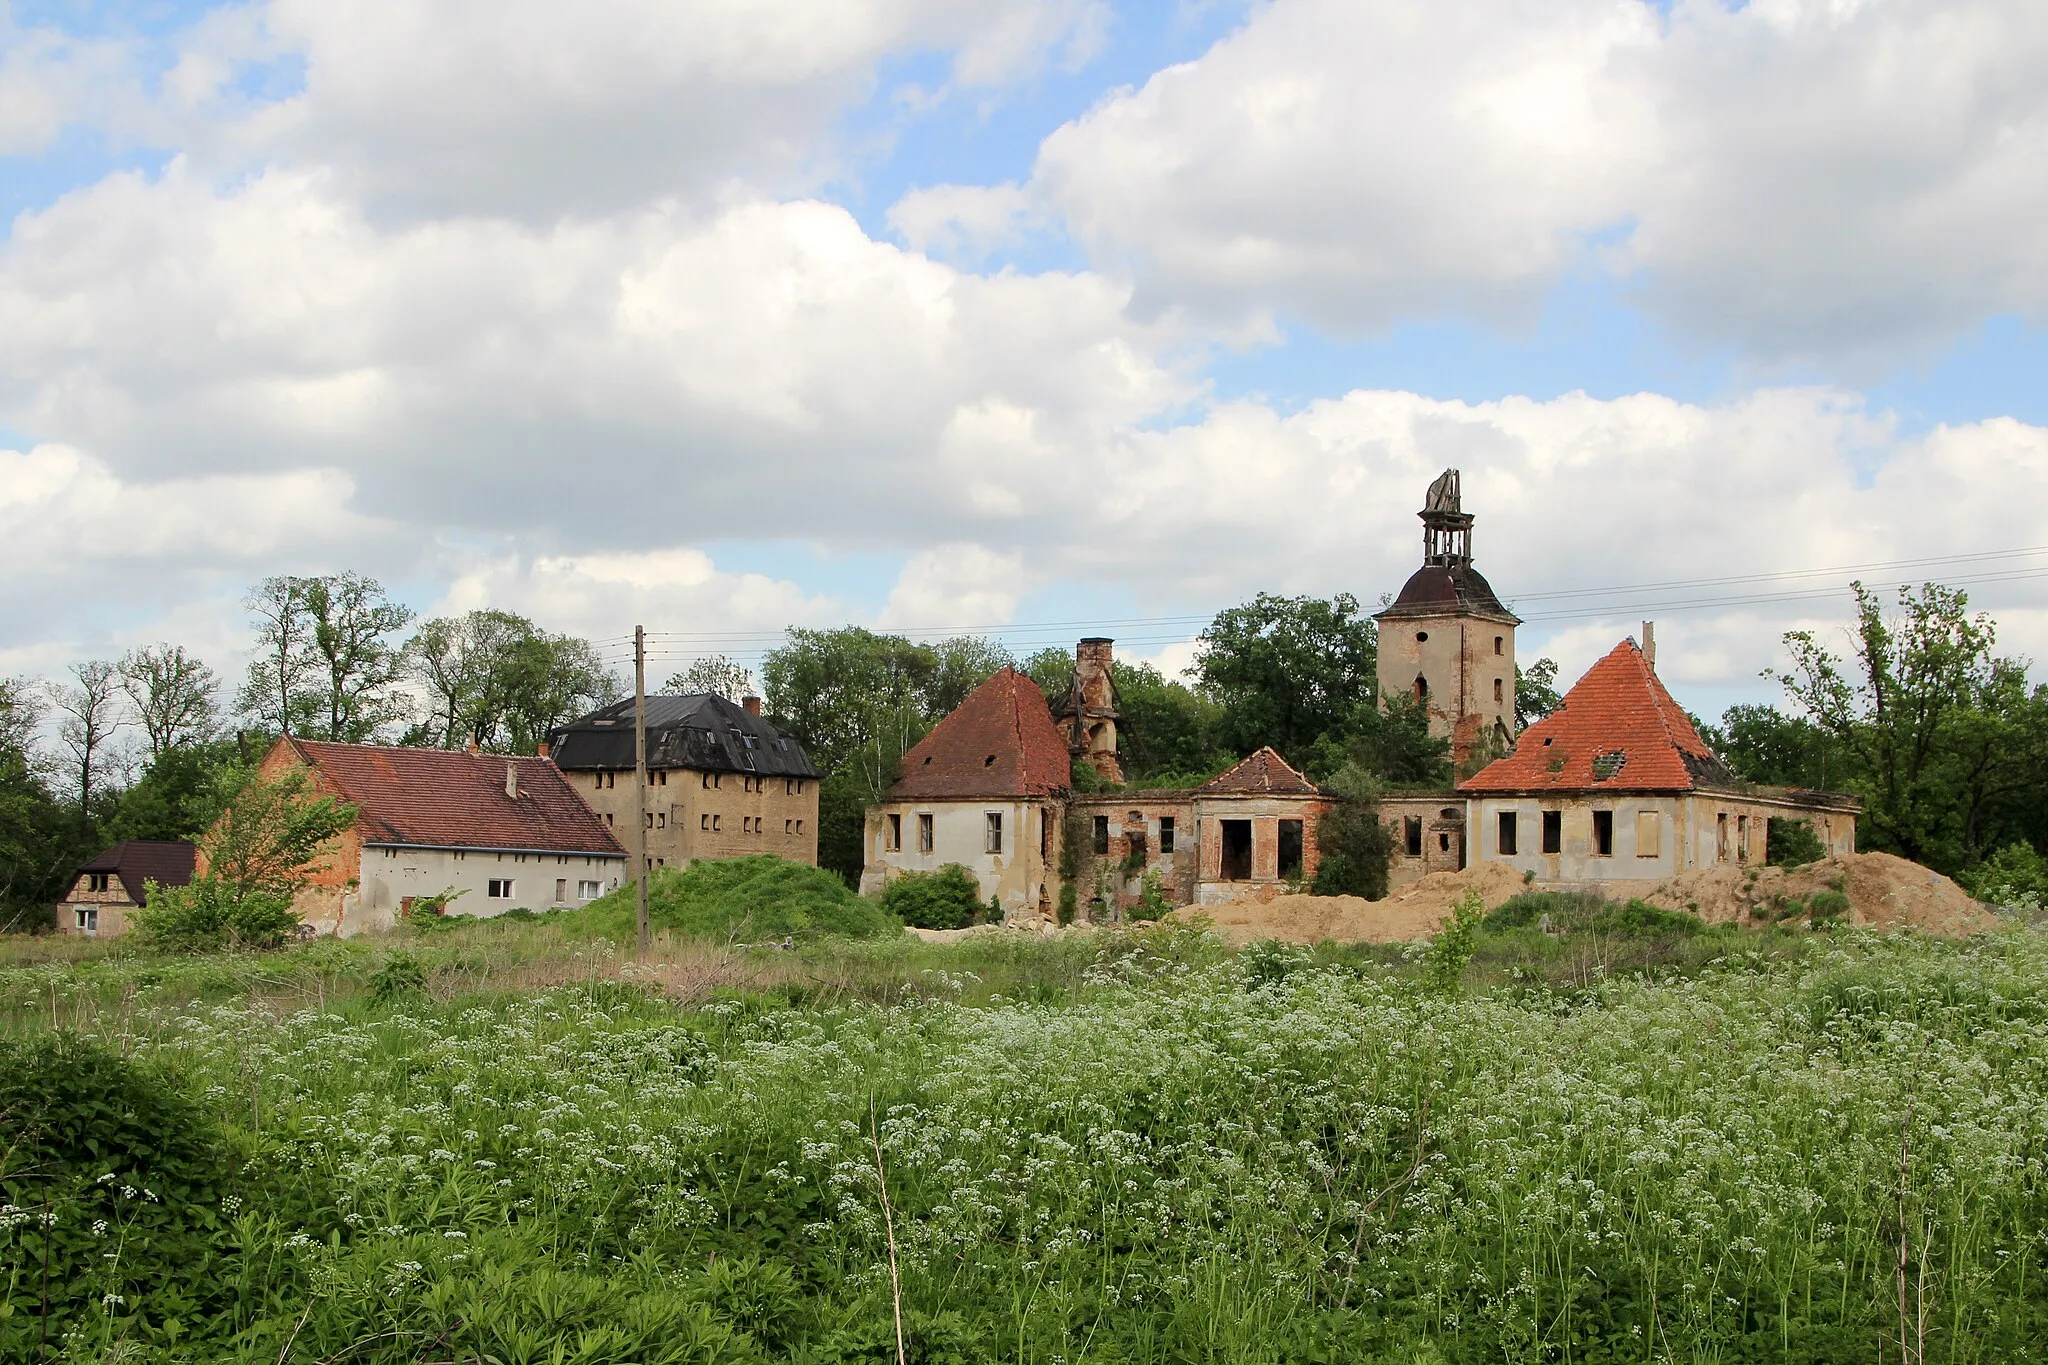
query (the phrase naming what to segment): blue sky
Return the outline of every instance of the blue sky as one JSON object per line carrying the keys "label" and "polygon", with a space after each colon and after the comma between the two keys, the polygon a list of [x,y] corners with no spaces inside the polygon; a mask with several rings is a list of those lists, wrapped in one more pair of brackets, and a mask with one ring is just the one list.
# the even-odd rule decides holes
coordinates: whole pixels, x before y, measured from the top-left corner
{"label": "blue sky", "polygon": [[[1861,7],[1571,0],[1549,9],[1361,4],[859,3],[706,11],[695,26],[633,0],[595,3],[575,26],[540,4],[324,7],[265,0],[244,6],[15,3],[0,28],[1,291],[16,319],[0,386],[0,449],[12,449],[14,573],[0,671],[37,672],[176,632],[229,659],[243,647],[240,588],[265,572],[363,567],[428,611],[500,604],[607,638],[641,619],[745,655],[781,626],[854,618],[905,630],[975,623],[1036,644],[1039,622],[1109,620],[1171,667],[1187,657],[1179,622],[1263,591],[1390,593],[1414,561],[1412,509],[1434,469],[1459,464],[1503,595],[1759,574],[2048,545],[2035,491],[2048,416],[2041,189],[2016,171],[2048,148],[2048,96],[2036,78],[2048,24],[2018,0],[1875,0]],[[1825,601],[1688,605],[1679,592],[1664,654],[1696,710],[1763,696],[1779,633],[1830,620]],[[1581,619],[1532,622],[1523,646],[1582,666],[1633,623],[1626,594],[1583,598]],[[2016,652],[2048,651],[2034,578],[1983,585]],[[183,535],[59,534],[109,505],[189,510]],[[1926,54],[1924,69],[1866,78],[1902,42]],[[68,547],[56,573],[35,537]]]}

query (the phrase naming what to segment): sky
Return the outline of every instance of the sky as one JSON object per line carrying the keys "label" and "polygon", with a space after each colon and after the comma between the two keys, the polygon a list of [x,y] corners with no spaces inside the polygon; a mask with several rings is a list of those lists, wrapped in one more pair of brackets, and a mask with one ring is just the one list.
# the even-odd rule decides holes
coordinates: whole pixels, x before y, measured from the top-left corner
{"label": "sky", "polygon": [[1957,583],[1998,620],[2001,653],[2048,659],[2048,9],[2036,0],[1270,0],[830,0],[390,0],[0,4],[0,674],[45,676],[155,640],[182,642],[235,678],[251,643],[243,593],[266,574],[364,571],[425,617],[493,605],[598,641],[616,661],[635,624],[651,632],[655,680],[702,652],[755,662],[791,625],[999,634],[1022,653],[1094,633],[1177,670],[1212,613],[1260,592],[1381,599],[1419,565],[1422,492],[1442,468],[1461,468],[1478,567],[1524,619],[1519,653],[1557,659],[1567,680],[1653,617],[1664,679],[1695,713],[1774,698],[1786,630],[1842,635],[1852,581]]}

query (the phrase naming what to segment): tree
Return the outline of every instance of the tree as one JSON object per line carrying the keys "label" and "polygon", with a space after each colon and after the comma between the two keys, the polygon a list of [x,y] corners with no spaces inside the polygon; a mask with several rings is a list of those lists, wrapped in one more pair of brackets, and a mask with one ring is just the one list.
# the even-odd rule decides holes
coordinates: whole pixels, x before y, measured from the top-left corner
{"label": "tree", "polygon": [[1840,658],[1806,630],[1783,637],[1792,657],[1790,670],[1766,672],[1780,682],[1813,723],[1838,742],[1850,761],[1847,786],[1866,797],[1864,821],[1874,843],[1930,865],[1959,871],[1975,851],[1971,819],[2013,777],[2011,760],[2024,750],[2014,729],[2027,702],[2022,670],[2016,663],[1994,659],[1995,627],[1988,615],[1968,613],[1966,593],[1929,582],[1917,590],[1900,587],[1897,612],[1888,616],[1879,597],[1854,583],[1857,617],[1850,654]]}
{"label": "tree", "polygon": [[358,573],[348,572],[309,580],[304,600],[312,651],[316,661],[320,709],[324,716],[324,737],[337,742],[358,743],[374,739],[380,730],[403,714],[403,701],[393,688],[400,675],[400,655],[388,638],[414,617],[410,609],[389,600],[379,582]]}
{"label": "tree", "polygon": [[1449,785],[1453,777],[1450,739],[1431,735],[1427,713],[1415,699],[1404,693],[1391,698],[1385,711],[1369,700],[1358,702],[1342,730],[1326,737],[1308,757],[1311,771],[1336,775],[1348,767],[1356,769],[1379,787],[1440,789]]}
{"label": "tree", "polygon": [[534,753],[553,731],[582,713],[616,700],[622,690],[592,645],[582,638],[537,631],[511,644],[505,657],[506,715],[510,743],[517,753]]}
{"label": "tree", "polygon": [[1355,597],[1344,593],[1330,599],[1260,595],[1250,603],[1221,611],[1199,638],[1196,666],[1200,690],[1222,708],[1218,737],[1224,747],[1239,754],[1269,744],[1285,755],[1305,755],[1319,740],[1342,729],[1359,701],[1376,697],[1376,629]]}
{"label": "tree", "polygon": [[1838,740],[1808,717],[1787,715],[1770,706],[1749,704],[1730,707],[1723,714],[1718,732],[1703,731],[1725,762],[1742,778],[1755,783],[1827,790],[1831,781],[1847,780],[1849,763]]}
{"label": "tree", "polygon": [[685,669],[670,676],[662,686],[663,693],[688,695],[701,693],[719,696],[729,701],[738,702],[746,696],[756,694],[752,672],[722,654],[696,659]]}
{"label": "tree", "polygon": [[1352,762],[1331,776],[1324,784],[1341,798],[1318,820],[1316,830],[1318,864],[1311,891],[1318,895],[1355,895],[1372,901],[1384,898],[1388,889],[1393,840],[1379,813],[1379,784],[1368,770]]}
{"label": "tree", "polygon": [[1113,662],[1112,675],[1119,701],[1118,743],[1125,771],[1132,782],[1155,784],[1167,780],[1197,784],[1225,768],[1237,757],[1217,743],[1222,710],[1214,701],[1177,681],[1169,680],[1152,664]]}
{"label": "tree", "polygon": [[1525,670],[1518,664],[1516,668],[1516,728],[1518,733],[1534,722],[1550,715],[1560,703],[1561,697],[1555,685],[1558,667],[1554,661],[1546,657],[1538,659]]}
{"label": "tree", "polygon": [[215,724],[218,681],[213,671],[181,646],[159,644],[130,651],[117,664],[121,687],[128,697],[137,724],[145,731],[151,760],[159,759],[172,748],[209,739]]}
{"label": "tree", "polygon": [[1075,667],[1073,651],[1058,647],[1046,647],[1035,652],[1018,665],[1019,671],[1032,679],[1052,703],[1069,694]]}
{"label": "tree", "polygon": [[898,636],[876,634],[858,626],[833,629],[790,628],[783,643],[764,658],[763,677],[769,711],[804,745],[814,762],[828,771],[841,767],[859,749],[883,736],[900,733],[906,723],[922,722],[939,666],[936,651]]}
{"label": "tree", "polygon": [[71,665],[73,684],[51,684],[48,693],[52,705],[63,714],[57,734],[66,752],[77,795],[81,830],[89,836],[93,826],[96,797],[110,767],[112,737],[124,722],[118,712],[119,678],[114,664],[106,661],[89,661]]}
{"label": "tree", "polygon": [[557,727],[585,710],[616,699],[620,687],[588,642],[575,637],[550,635],[515,613],[487,609],[424,622],[402,652],[406,670],[431,697],[431,714],[413,734],[418,741],[451,749],[472,743],[483,749],[531,753]]}
{"label": "tree", "polygon": [[219,816],[223,799],[222,776],[242,766],[239,741],[232,737],[202,742],[186,742],[164,751],[148,763],[141,776],[122,792],[107,823],[108,839],[195,840]]}
{"label": "tree", "polygon": [[63,878],[76,863],[76,831],[49,790],[45,762],[32,743],[42,721],[42,704],[36,688],[25,678],[0,678],[0,930],[18,928],[31,920],[36,927],[46,925]]}
{"label": "tree", "polygon": [[264,579],[244,597],[243,605],[257,621],[257,653],[236,701],[239,709],[278,734],[298,734],[317,712],[317,701],[310,686],[317,664],[312,645],[308,599],[315,580],[283,574]]}

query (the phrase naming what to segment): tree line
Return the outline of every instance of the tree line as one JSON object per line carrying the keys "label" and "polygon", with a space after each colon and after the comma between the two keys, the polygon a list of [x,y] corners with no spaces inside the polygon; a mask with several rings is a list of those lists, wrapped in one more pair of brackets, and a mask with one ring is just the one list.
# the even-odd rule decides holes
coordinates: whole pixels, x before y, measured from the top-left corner
{"label": "tree line", "polygon": [[[193,838],[221,807],[223,779],[257,760],[277,734],[532,753],[555,727],[623,692],[588,640],[549,633],[517,614],[487,609],[418,622],[371,578],[346,574],[264,579],[246,598],[258,631],[258,653],[231,699],[212,669],[181,646],[161,644],[73,666],[60,684],[0,679],[0,924],[53,899],[75,865],[115,838]],[[1941,584],[1901,590],[1891,606],[1859,583],[1845,648],[1805,631],[1785,636],[1786,661],[1768,674],[1783,686],[1786,705],[1736,705],[1701,732],[1745,781],[1853,792],[1865,800],[1858,846],[1909,856],[1997,899],[2048,899],[2048,688],[2027,686],[2027,661],[1997,654],[1995,622]],[[1263,744],[1364,809],[1388,790],[1439,788],[1455,780],[1448,747],[1406,697],[1378,705],[1375,622],[1355,597],[1261,596],[1219,612],[1198,638],[1195,665],[1180,679],[1133,660],[1112,665],[1121,712],[1120,751],[1130,786],[1196,786]],[[1017,656],[999,641],[968,635],[932,642],[851,627],[791,628],[764,660],[760,679],[725,657],[703,658],[664,682],[661,691],[764,695],[769,718],[800,740],[821,769],[820,863],[853,880],[862,868],[864,809],[888,790],[902,754],[998,667],[1015,666],[1056,700],[1069,690],[1074,657],[1064,648]],[[1558,704],[1556,664],[1543,658],[1517,672],[1517,719],[1526,726]],[[1368,872],[1337,866],[1331,875],[1371,885]]]}

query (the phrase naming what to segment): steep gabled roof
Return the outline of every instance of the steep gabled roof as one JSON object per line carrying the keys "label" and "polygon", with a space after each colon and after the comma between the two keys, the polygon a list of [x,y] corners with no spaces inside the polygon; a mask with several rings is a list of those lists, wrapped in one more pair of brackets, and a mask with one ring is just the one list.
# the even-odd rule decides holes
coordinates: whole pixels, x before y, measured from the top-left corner
{"label": "steep gabled roof", "polygon": [[[284,740],[345,801],[358,807],[357,832],[363,844],[622,856],[622,847],[549,759],[415,748]],[[517,797],[506,792],[508,767],[517,770]]]}
{"label": "steep gabled roof", "polygon": [[1625,639],[1597,663],[1566,693],[1556,711],[1523,731],[1512,754],[1492,763],[1457,788],[1468,793],[1523,791],[1685,791],[1733,784],[1734,776],[1701,738],[1688,717],[1668,693],[1633,639]]}
{"label": "steep gabled roof", "polygon": [[1289,765],[1271,746],[1259,749],[1195,791],[1195,796],[1234,795],[1284,795],[1317,796],[1323,794],[1319,787]]}
{"label": "steep gabled roof", "polygon": [[1071,786],[1070,756],[1041,691],[1031,679],[1006,666],[974,690],[902,759],[901,776],[891,789],[892,800],[1018,797],[1040,797]]}
{"label": "steep gabled roof", "polygon": [[[712,693],[646,697],[649,768],[688,768],[703,771],[814,778],[823,776],[797,741],[760,716]],[[565,770],[622,770],[634,768],[634,705],[629,697],[556,729],[551,740],[555,764]]]}
{"label": "steep gabled roof", "polygon": [[77,870],[81,873],[111,873],[117,875],[132,903],[144,904],[146,883],[152,880],[166,887],[183,886],[191,880],[195,870],[197,849],[189,842],[129,840],[114,845]]}

